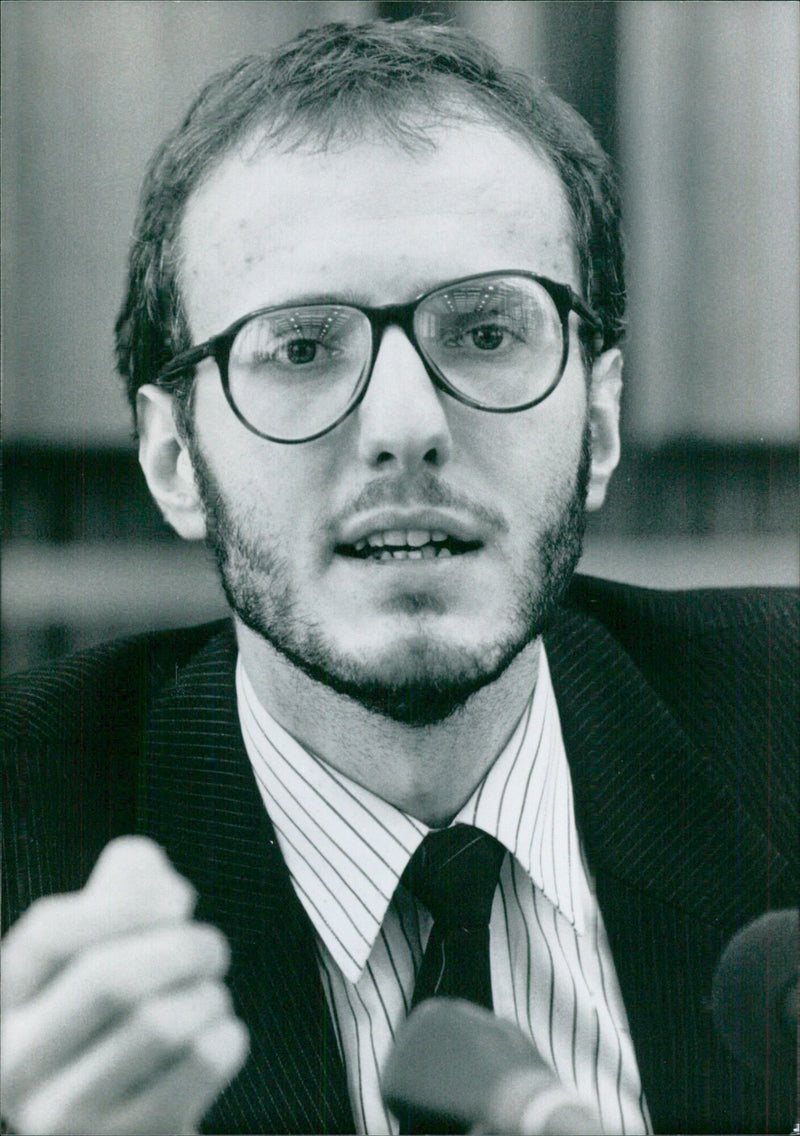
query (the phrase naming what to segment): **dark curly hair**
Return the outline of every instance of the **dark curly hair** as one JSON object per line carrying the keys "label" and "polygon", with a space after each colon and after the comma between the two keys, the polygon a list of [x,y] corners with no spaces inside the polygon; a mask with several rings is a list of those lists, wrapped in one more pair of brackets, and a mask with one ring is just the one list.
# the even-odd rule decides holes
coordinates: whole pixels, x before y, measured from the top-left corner
{"label": "dark curly hair", "polygon": [[[116,324],[116,361],[134,410],[138,387],[154,381],[169,360],[191,345],[178,282],[178,241],[184,210],[193,191],[245,136],[258,128],[267,143],[289,149],[346,143],[370,129],[412,151],[430,144],[428,129],[437,124],[479,119],[500,125],[550,161],[561,178],[571,210],[584,294],[602,322],[602,347],[616,344],[623,334],[625,301],[619,195],[610,162],[584,119],[539,81],[507,68],[474,37],[456,28],[411,20],[397,23],[374,21],[357,26],[335,23],[309,29],[271,55],[249,55],[210,80],[197,97],[179,127],[169,135],[151,160],[143,185],[129,261],[126,295]],[[183,424],[186,429],[189,381],[176,391]]]}

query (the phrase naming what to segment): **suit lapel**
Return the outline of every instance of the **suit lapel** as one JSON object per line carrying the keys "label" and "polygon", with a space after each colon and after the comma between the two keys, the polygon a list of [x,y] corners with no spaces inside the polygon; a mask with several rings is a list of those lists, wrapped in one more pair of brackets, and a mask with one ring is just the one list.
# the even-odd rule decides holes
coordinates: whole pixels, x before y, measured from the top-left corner
{"label": "suit lapel", "polygon": [[[730,931],[763,910],[766,876],[777,877],[786,867],[780,855],[769,847],[766,835],[753,824],[744,804],[720,775],[712,756],[697,749],[628,655],[599,621],[568,608],[546,639],[566,747],[572,770],[579,821],[586,848],[596,866],[663,902]],[[736,849],[749,845],[748,862],[737,862]]]}
{"label": "suit lapel", "polygon": [[294,892],[244,749],[236,713],[234,684],[235,642],[229,629],[210,642],[157,698],[149,720],[146,759],[141,768],[138,790],[139,827],[163,845],[178,870],[190,879],[199,893],[197,916],[221,927],[231,943],[233,960],[229,980],[237,1010],[251,1032],[251,1054],[245,1067],[205,1119],[206,1130],[230,1132],[353,1132],[345,1076],[320,980],[311,929]]}
{"label": "suit lapel", "polygon": [[699,753],[635,665],[604,626],[582,612],[567,608],[545,638],[564,739],[571,767],[578,822],[597,891],[636,1050],[642,1080],[656,1131],[719,1130],[713,1126],[737,1124],[764,1093],[733,1066],[715,1038],[708,1007],[712,973],[723,945],[735,930],[764,909],[765,882],[784,867],[733,793],[718,776],[710,756]]}

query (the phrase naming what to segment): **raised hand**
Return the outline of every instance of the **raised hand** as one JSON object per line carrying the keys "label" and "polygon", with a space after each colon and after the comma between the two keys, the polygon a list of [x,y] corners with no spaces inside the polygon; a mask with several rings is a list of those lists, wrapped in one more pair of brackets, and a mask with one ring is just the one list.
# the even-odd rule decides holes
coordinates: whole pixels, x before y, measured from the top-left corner
{"label": "raised hand", "polygon": [[196,892],[174,869],[160,848],[145,837],[123,837],[108,844],[83,890],[37,900],[3,939],[1,998],[0,1098],[4,1117],[19,1134],[87,1133],[98,1134],[192,1133],[213,1101],[242,1066],[248,1050],[247,1030],[234,1015],[223,979],[230,962],[226,939],[216,928],[193,921]]}

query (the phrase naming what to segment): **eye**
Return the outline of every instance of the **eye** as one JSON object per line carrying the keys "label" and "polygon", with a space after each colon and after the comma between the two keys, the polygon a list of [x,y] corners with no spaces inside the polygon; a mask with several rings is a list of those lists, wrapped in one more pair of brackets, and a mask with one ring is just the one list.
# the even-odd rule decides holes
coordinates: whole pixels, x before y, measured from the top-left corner
{"label": "eye", "polygon": [[290,363],[299,365],[308,364],[314,361],[317,354],[317,350],[319,345],[317,341],[310,339],[297,339],[288,343],[285,348],[286,356]]}
{"label": "eye", "polygon": [[506,332],[502,327],[494,324],[485,324],[472,329],[469,334],[475,347],[482,351],[494,351],[502,345]]}

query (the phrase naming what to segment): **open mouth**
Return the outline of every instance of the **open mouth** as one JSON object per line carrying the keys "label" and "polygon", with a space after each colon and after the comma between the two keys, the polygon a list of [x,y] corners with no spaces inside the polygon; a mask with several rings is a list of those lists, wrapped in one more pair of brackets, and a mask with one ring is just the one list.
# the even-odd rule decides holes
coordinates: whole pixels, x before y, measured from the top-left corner
{"label": "open mouth", "polygon": [[414,530],[382,531],[374,533],[352,544],[337,545],[336,550],[338,554],[354,559],[367,560],[385,563],[400,560],[430,560],[454,557],[473,552],[481,547],[481,541],[462,541],[442,531]]}

